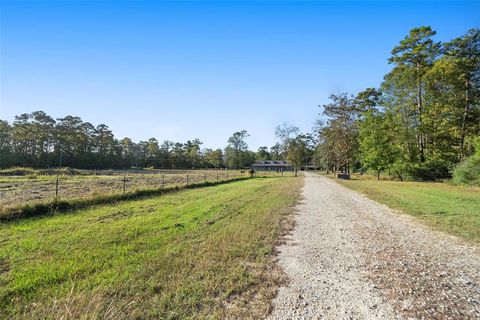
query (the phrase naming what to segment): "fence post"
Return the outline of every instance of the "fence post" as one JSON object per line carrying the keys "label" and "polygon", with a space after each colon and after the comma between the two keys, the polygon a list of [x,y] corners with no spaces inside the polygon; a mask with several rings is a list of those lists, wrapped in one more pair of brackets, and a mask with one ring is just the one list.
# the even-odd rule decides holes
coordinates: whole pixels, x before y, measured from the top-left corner
{"label": "fence post", "polygon": [[56,180],[55,195],[55,202],[57,202],[58,196],[59,183],[59,179],[57,176]]}
{"label": "fence post", "polygon": [[204,177],[204,181],[206,184],[207,180],[207,175],[205,172]]}
{"label": "fence post", "polygon": [[189,176],[187,173],[186,178],[186,184],[188,187],[189,183]]}
{"label": "fence post", "polygon": [[125,194],[126,190],[126,176],[124,176],[123,181],[123,194]]}
{"label": "fence post", "polygon": [[228,182],[228,171],[226,174],[226,179]]}
{"label": "fence post", "polygon": [[165,181],[164,177],[165,179],[165,175],[163,174],[162,174],[162,188],[164,188]]}
{"label": "fence post", "polygon": [[217,170],[216,175],[216,180],[218,184],[219,178],[219,173]]}

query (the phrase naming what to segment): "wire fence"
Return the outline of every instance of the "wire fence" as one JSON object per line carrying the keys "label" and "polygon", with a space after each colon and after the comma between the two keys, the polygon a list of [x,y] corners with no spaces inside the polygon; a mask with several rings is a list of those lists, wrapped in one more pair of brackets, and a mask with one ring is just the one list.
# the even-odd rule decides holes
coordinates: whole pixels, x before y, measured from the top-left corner
{"label": "wire fence", "polygon": [[[66,200],[132,192],[145,189],[155,189],[188,186],[196,184],[211,182],[223,182],[251,176],[250,170],[167,170],[141,174],[128,171],[118,171],[104,174],[69,176],[14,176],[0,177],[0,210],[21,205],[32,204],[54,200]],[[258,177],[270,177],[293,176],[292,172],[257,172],[252,175]]]}

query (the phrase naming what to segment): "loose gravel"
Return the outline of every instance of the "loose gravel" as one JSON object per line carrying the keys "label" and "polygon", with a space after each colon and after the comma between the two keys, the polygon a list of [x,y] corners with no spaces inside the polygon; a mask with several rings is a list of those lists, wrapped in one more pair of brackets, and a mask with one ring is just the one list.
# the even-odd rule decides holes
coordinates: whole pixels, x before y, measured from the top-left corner
{"label": "loose gravel", "polygon": [[279,250],[279,263],[289,278],[288,285],[280,288],[269,319],[467,319],[480,319],[480,247],[466,243],[458,238],[434,231],[409,216],[394,211],[338,184],[330,179],[306,172],[303,200],[297,207],[296,226]]}

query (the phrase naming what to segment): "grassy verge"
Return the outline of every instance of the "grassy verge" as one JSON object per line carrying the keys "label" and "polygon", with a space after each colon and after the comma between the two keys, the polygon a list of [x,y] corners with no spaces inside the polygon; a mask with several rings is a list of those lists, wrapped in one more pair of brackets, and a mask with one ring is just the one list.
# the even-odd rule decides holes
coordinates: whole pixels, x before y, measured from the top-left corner
{"label": "grassy verge", "polygon": [[23,318],[128,318],[132,319],[257,318],[268,313],[270,300],[281,277],[272,259],[272,253],[286,217],[297,200],[302,178],[267,178],[249,180],[167,194],[161,197],[127,201],[112,205],[103,205],[77,211],[73,214],[13,221],[0,227],[0,318],[8,319]]}
{"label": "grassy verge", "polygon": [[480,188],[459,186],[455,186],[444,183],[422,182],[379,181],[362,178],[358,176],[353,176],[352,180],[346,180],[336,179],[337,182],[351,189],[365,194],[370,198],[386,205],[392,208],[399,209],[406,213],[414,215],[429,224],[445,232],[462,237],[475,242],[480,242]]}

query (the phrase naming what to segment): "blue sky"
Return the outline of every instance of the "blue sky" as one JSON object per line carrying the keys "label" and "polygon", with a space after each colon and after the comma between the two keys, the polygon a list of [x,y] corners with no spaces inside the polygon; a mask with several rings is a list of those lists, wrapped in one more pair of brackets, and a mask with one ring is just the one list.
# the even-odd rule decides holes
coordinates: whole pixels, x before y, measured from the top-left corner
{"label": "blue sky", "polygon": [[0,118],[12,122],[15,115],[41,109],[53,116],[77,115],[94,124],[107,123],[119,139],[128,136],[138,141],[152,137],[177,141],[200,138],[206,147],[224,147],[229,136],[235,131],[246,129],[251,135],[248,140],[251,149],[274,145],[274,126],[283,122],[293,123],[305,131],[310,130],[321,109],[317,106],[327,102],[329,93],[346,91],[354,93],[364,88],[379,85],[383,76],[391,67],[387,62],[391,50],[414,26],[429,25],[438,32],[437,40],[446,41],[480,25],[480,2],[474,2],[244,2],[141,2],[81,1],[33,2],[0,0]]}

